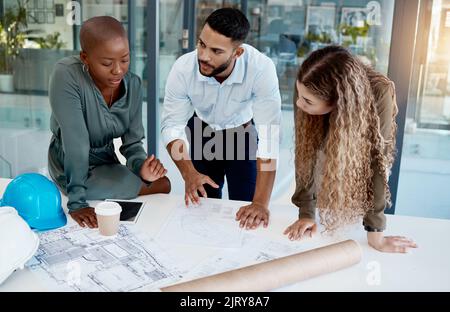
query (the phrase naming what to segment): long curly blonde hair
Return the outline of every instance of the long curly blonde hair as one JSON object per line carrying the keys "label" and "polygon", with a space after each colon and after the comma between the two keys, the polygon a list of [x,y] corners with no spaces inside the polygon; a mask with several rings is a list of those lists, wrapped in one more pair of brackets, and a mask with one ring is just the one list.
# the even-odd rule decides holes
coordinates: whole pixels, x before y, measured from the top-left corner
{"label": "long curly blonde hair", "polygon": [[397,108],[393,108],[392,123],[392,130],[389,138],[383,138],[380,129],[380,123],[376,102],[379,89],[394,88],[392,81],[365,65],[344,48],[337,46],[330,46],[314,52],[305,60],[298,72],[297,79],[316,96],[335,107],[328,115],[310,115],[296,108],[295,119],[295,158],[297,181],[306,185],[313,182],[318,152],[323,151],[326,156],[326,161],[321,170],[322,177],[321,182],[317,187],[317,205],[319,209],[320,221],[325,227],[326,231],[333,232],[343,225],[354,223],[374,208],[373,176],[376,169],[383,178],[386,204],[391,205],[387,176],[394,159],[396,126],[395,119]]}

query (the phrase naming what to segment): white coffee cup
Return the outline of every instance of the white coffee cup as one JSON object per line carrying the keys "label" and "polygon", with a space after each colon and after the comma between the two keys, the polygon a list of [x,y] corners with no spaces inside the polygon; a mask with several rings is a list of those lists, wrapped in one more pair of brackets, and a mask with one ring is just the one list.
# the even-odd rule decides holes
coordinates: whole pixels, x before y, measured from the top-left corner
{"label": "white coffee cup", "polygon": [[120,214],[122,210],[121,206],[115,202],[101,202],[95,206],[95,211],[97,218],[98,226],[100,234],[106,236],[112,236],[117,234],[119,225],[120,218]]}

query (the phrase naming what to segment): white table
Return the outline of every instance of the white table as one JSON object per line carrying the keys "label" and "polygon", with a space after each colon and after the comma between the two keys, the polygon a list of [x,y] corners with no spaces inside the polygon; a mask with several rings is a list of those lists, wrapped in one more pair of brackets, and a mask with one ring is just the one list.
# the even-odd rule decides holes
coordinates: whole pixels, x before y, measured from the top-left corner
{"label": "white table", "polygon": [[[407,254],[391,254],[381,253],[368,246],[365,232],[361,226],[355,226],[345,232],[333,237],[325,237],[318,235],[312,239],[304,241],[304,250],[311,249],[347,239],[353,239],[360,243],[364,255],[360,263],[344,270],[321,276],[286,287],[279,290],[286,291],[435,291],[450,291],[450,220],[431,219],[412,217],[388,215],[388,230],[385,234],[402,235],[413,238],[420,247]],[[136,226],[141,230],[153,236],[157,234],[172,210],[184,200],[181,196],[158,194],[138,198],[147,202],[147,206],[142,213]],[[286,239],[282,233],[287,226],[294,221],[297,215],[297,207],[290,205],[280,205],[272,204],[270,208],[271,212],[270,224],[267,229],[260,228],[255,230],[255,234],[264,238],[276,240]],[[45,291],[46,289],[28,269],[15,271],[0,287],[0,291]],[[179,245],[177,250],[183,257],[183,261],[190,261],[195,264],[216,252],[218,248],[211,248],[200,246],[185,246]],[[0,194],[2,194],[10,180],[6,179],[0,179]],[[67,199],[63,196],[63,205],[66,206]],[[240,202],[233,202],[234,205],[240,205]]]}

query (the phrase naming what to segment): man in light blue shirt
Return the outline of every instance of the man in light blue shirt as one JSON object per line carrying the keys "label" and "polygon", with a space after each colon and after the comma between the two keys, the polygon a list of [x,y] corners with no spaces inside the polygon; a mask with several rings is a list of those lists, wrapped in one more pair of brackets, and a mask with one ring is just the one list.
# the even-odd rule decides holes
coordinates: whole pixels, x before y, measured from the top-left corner
{"label": "man in light blue shirt", "polygon": [[274,182],[279,149],[281,109],[281,101],[275,66],[269,58],[249,45],[243,44],[250,28],[247,18],[238,9],[224,8],[215,11],[207,18],[197,43],[197,49],[180,57],[173,66],[167,79],[161,126],[162,139],[185,181],[185,202],[199,203],[199,194],[204,197],[220,198],[225,175],[228,181],[229,199],[251,201],[251,204],[240,208],[236,215],[241,227],[253,229],[262,224],[267,227],[269,218],[268,206]]}

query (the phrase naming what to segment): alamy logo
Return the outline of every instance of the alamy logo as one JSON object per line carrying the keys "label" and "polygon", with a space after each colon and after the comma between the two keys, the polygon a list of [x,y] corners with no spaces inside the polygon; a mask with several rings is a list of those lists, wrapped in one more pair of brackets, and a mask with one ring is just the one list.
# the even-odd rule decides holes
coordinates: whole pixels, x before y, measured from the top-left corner
{"label": "alamy logo", "polygon": [[[367,24],[371,26],[377,26],[381,25],[381,4],[377,1],[371,1],[367,3],[366,10],[367,17],[366,18]],[[66,17],[67,24],[72,26],[75,25],[81,25],[81,4],[77,1],[68,1],[66,7],[69,12]]]}
{"label": "alamy logo", "polygon": [[76,25],[81,25],[81,6],[79,2],[77,1],[71,1],[67,3],[66,8],[69,12],[66,17],[66,20],[67,24],[71,26]]}
{"label": "alamy logo", "polygon": [[369,271],[368,275],[367,273],[366,281],[369,286],[377,286],[381,285],[381,266],[379,262],[377,261],[372,261],[368,263],[366,267]]}
{"label": "alamy logo", "polygon": [[377,1],[370,1],[367,5],[367,24],[371,26],[377,26],[381,25],[381,6],[379,2]]}

